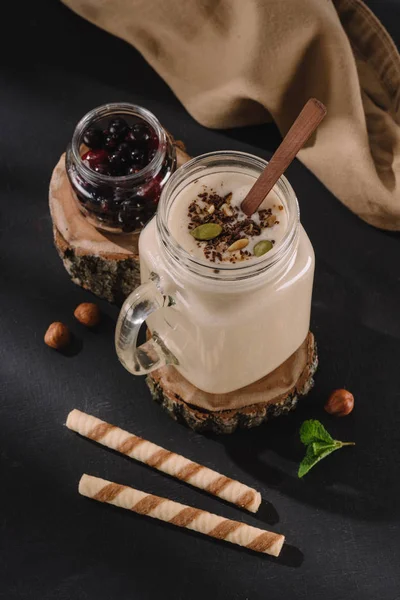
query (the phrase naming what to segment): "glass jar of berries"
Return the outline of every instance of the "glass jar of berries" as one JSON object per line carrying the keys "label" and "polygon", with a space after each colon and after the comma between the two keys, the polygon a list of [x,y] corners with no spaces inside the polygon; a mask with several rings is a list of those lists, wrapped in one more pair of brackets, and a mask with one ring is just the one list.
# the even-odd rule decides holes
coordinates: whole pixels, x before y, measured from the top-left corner
{"label": "glass jar of berries", "polygon": [[146,109],[129,103],[112,103],[95,108],[84,116],[77,125],[66,153],[66,169],[81,210],[89,221],[98,228],[116,233],[138,231],[155,213],[162,188],[176,168],[176,160],[175,149],[168,134],[163,128],[156,117]]}

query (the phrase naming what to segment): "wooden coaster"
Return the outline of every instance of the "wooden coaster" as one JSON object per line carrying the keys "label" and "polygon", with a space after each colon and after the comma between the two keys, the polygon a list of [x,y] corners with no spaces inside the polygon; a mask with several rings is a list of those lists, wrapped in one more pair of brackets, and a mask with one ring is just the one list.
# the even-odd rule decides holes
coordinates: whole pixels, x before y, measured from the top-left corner
{"label": "wooden coaster", "polygon": [[[272,418],[287,413],[295,408],[299,397],[306,395],[314,385],[313,376],[318,366],[317,349],[313,334],[310,332],[302,346],[277,369],[262,379],[240,390],[226,394],[215,395],[204,392],[191,384],[172,366],[164,367],[149,374],[146,380],[154,400],[162,406],[172,418],[185,424],[197,432],[232,433],[238,428],[253,428]],[[212,406],[216,404],[230,406],[240,403],[240,407],[227,410],[208,410],[197,405]]]}
{"label": "wooden coaster", "polygon": [[[126,234],[111,234],[98,230],[88,222],[80,210],[67,176],[65,165],[65,154],[63,154],[53,172],[49,192],[49,205],[52,219],[55,245],[65,267],[73,282],[92,292],[96,295],[111,302],[120,304],[140,283],[140,273],[138,251],[138,233]],[[190,159],[182,142],[173,140],[177,155],[178,167]]]}

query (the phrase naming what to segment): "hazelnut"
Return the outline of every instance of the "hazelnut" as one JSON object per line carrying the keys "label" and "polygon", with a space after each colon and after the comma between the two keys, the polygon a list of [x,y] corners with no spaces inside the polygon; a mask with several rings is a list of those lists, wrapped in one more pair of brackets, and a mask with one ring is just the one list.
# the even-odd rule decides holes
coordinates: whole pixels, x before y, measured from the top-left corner
{"label": "hazelnut", "polygon": [[54,349],[60,349],[65,347],[69,343],[70,339],[70,334],[69,330],[67,326],[60,322],[53,322],[49,327],[46,332],[44,338],[45,343],[50,347]]}
{"label": "hazelnut", "polygon": [[353,394],[348,391],[344,389],[339,389],[332,392],[327,402],[324,407],[325,411],[330,414],[336,416],[341,417],[346,416],[351,413],[354,407],[354,398]]}
{"label": "hazelnut", "polygon": [[82,324],[89,327],[93,327],[97,325],[100,321],[101,314],[99,308],[96,304],[92,303],[82,303],[75,308],[74,314],[75,318]]}

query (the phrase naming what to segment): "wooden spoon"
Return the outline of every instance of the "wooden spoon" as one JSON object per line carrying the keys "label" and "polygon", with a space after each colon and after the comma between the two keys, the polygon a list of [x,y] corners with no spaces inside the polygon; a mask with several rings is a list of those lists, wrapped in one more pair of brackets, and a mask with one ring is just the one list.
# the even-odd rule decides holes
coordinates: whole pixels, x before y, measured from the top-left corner
{"label": "wooden spoon", "polygon": [[247,216],[251,216],[259,207],[267,195],[271,190],[293,160],[299,151],[317,128],[320,123],[326,115],[327,109],[319,100],[312,98],[306,104],[295,121],[262,173],[241,203],[241,208]]}

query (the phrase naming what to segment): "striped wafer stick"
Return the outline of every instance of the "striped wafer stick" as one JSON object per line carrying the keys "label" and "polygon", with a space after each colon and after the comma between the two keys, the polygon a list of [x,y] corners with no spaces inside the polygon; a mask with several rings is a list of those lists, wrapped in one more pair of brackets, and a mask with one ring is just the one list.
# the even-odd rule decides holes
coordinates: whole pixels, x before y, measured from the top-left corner
{"label": "striped wafer stick", "polygon": [[258,552],[279,556],[283,544],[285,539],[283,535],[267,531],[196,508],[187,506],[174,501],[95,477],[84,474],[79,483],[79,493],[84,496],[120,507],[131,511],[167,522],[177,526],[187,528],[217,539],[224,540]]}
{"label": "striped wafer stick", "polygon": [[257,512],[261,502],[261,496],[259,492],[239,482],[177,454],[167,450],[144,439],[78,410],[74,409],[69,413],[66,424],[67,427],[83,436],[157,469],[191,485],[206,491],[251,512]]}

